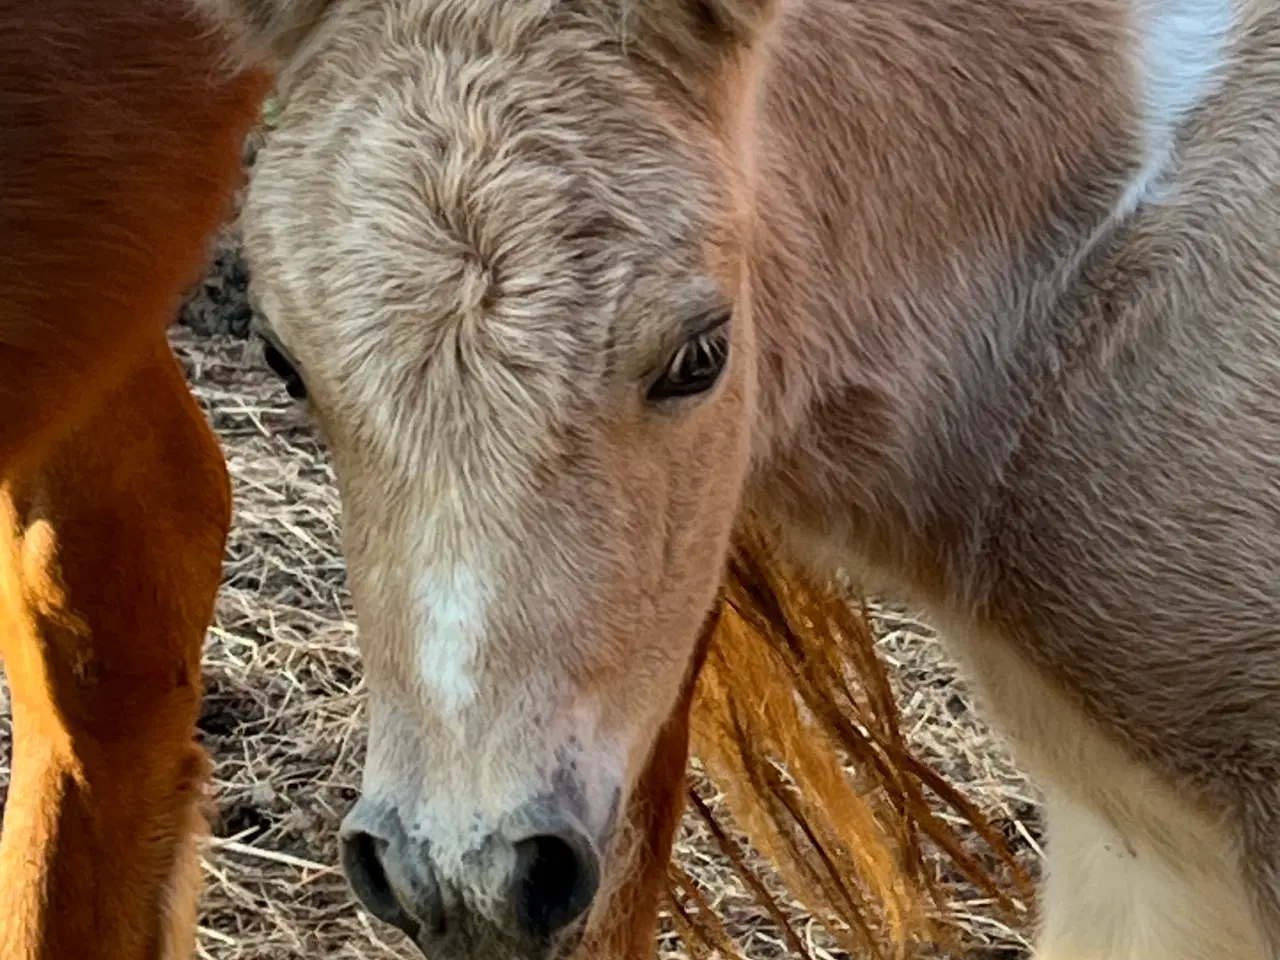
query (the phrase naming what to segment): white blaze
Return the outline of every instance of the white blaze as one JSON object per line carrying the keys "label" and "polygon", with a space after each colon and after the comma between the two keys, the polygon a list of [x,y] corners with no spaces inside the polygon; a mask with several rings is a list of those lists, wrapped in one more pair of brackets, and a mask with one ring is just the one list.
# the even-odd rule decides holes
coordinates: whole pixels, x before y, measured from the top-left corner
{"label": "white blaze", "polygon": [[457,713],[469,705],[476,695],[475,661],[486,630],[490,594],[485,581],[477,570],[464,564],[442,565],[436,564],[427,568],[418,579],[417,602],[421,605],[422,615],[420,633],[415,639],[418,645],[418,660],[424,686],[436,700],[444,714]]}

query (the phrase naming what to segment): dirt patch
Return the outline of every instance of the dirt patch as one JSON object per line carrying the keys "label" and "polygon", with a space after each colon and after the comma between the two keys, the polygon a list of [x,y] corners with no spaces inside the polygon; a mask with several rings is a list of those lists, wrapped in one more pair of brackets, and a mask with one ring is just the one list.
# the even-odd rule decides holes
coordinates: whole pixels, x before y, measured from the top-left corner
{"label": "dirt patch", "polygon": [[233,228],[228,228],[221,233],[214,244],[211,267],[206,276],[185,301],[179,313],[179,323],[202,336],[226,335],[236,338],[248,338],[253,314],[247,295],[249,273],[240,254],[239,233]]}

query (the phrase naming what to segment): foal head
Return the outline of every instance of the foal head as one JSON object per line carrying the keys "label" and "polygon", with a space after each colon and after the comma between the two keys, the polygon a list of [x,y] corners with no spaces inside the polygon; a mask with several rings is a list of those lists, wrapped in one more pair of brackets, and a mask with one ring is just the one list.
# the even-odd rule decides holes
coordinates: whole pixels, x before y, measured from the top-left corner
{"label": "foal head", "polygon": [[283,81],[284,116],[257,163],[244,217],[258,303],[297,366],[333,453],[344,504],[345,545],[372,702],[363,796],[343,827],[345,867],[356,891],[375,913],[405,929],[433,958],[560,955],[590,927],[601,888],[624,875],[625,802],[676,699],[719,584],[747,464],[754,383],[752,333],[740,270],[747,176],[736,147],[751,89],[751,52],[769,14],[766,1],[637,0],[633,3],[536,0],[354,0],[339,6]]}

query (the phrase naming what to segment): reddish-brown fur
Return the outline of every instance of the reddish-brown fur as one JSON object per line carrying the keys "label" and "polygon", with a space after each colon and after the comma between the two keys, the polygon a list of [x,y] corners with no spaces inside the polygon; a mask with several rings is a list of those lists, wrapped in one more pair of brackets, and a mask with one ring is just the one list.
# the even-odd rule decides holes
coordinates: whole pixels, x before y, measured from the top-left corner
{"label": "reddish-brown fur", "polygon": [[83,417],[161,336],[184,289],[197,278],[206,254],[206,236],[226,213],[230,195],[240,179],[240,144],[267,89],[267,75],[254,72],[227,79],[220,72],[221,52],[206,27],[177,3],[147,0],[135,3],[55,0],[33,4],[7,0],[0,9],[0,92],[4,123],[0,133],[0,174],[6,187],[0,211],[0,282],[4,303],[0,326],[0,464],[8,473],[39,456],[61,432]]}
{"label": "reddish-brown fur", "polygon": [[0,638],[13,704],[13,773],[0,845],[0,956],[7,960],[165,960],[191,951],[198,866],[191,845],[200,830],[207,759],[194,739],[200,694],[200,654],[217,587],[230,510],[228,482],[220,450],[163,337],[183,292],[199,275],[208,241],[241,178],[241,144],[270,82],[265,72],[225,73],[210,29],[177,4],[142,0],[5,0],[0,5],[0,492]]}
{"label": "reddish-brown fur", "polygon": [[104,394],[92,414],[42,456],[40,466],[4,483],[0,579],[0,639],[12,695],[14,747],[13,773],[0,848],[0,957],[161,957],[172,886],[179,880],[179,855],[200,802],[208,763],[193,739],[199,704],[201,646],[220,579],[222,550],[230,518],[229,490],[220,452],[166,345],[156,342],[123,383]]}

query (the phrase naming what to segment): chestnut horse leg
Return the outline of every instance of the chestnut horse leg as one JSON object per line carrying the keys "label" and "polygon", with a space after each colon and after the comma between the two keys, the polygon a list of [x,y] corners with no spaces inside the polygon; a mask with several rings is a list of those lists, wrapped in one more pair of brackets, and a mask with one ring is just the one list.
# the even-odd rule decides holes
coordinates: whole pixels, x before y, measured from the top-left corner
{"label": "chestnut horse leg", "polygon": [[184,290],[199,279],[208,253],[208,239],[226,214],[241,181],[242,142],[254,123],[273,79],[261,69],[230,76],[219,66],[225,43],[180,0],[0,0],[0,479],[45,457],[45,448],[87,416],[171,322]]}
{"label": "chestnut horse leg", "polygon": [[230,522],[230,491],[222,453],[167,344],[158,338],[91,416],[47,451],[37,467],[0,482],[0,644],[13,697],[13,773],[0,841],[0,959],[5,960],[185,960],[192,953],[199,865],[196,850],[208,762],[194,738],[201,694],[200,651],[220,581],[222,557]]}

